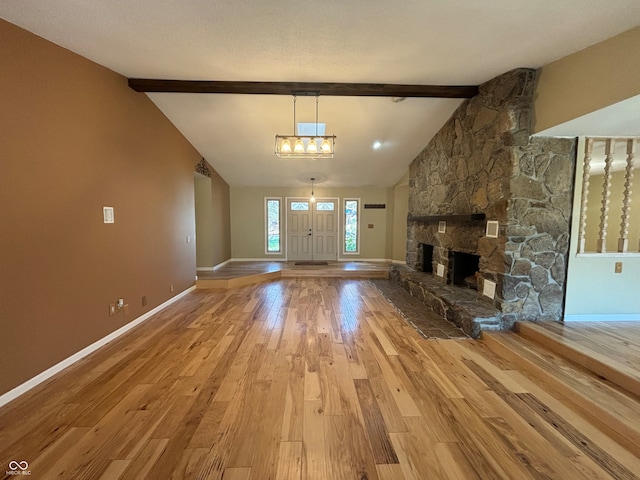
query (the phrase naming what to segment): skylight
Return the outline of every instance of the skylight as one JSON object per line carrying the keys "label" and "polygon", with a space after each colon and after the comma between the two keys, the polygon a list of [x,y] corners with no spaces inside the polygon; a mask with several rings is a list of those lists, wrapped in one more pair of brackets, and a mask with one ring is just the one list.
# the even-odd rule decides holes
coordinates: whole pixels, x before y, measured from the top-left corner
{"label": "skylight", "polygon": [[[297,135],[302,136],[315,136],[316,134],[319,136],[325,136],[326,124],[324,123],[316,123],[314,122],[310,123],[306,123],[299,122],[297,125]],[[317,126],[317,132],[316,129],[316,124]]]}

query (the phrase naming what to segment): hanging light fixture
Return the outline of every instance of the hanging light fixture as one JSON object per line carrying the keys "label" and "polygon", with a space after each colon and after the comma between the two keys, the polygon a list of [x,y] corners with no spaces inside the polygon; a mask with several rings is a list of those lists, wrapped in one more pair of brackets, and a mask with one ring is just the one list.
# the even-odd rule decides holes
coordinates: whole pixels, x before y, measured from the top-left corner
{"label": "hanging light fixture", "polygon": [[318,135],[318,113],[319,95],[316,93],[316,105],[315,136],[304,136],[296,135],[296,95],[293,95],[293,135],[276,135],[275,140],[275,153],[277,157],[292,158],[333,158],[334,154],[335,141],[336,135]]}
{"label": "hanging light fixture", "polygon": [[310,202],[313,203],[315,202],[314,188],[314,184],[315,178],[313,177],[310,178],[311,182],[311,193]]}

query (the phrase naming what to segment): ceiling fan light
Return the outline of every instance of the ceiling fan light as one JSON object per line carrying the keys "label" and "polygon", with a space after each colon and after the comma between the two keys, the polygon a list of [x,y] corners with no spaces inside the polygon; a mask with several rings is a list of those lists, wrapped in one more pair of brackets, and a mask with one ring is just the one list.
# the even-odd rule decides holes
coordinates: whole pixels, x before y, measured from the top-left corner
{"label": "ceiling fan light", "polygon": [[316,153],[318,150],[317,144],[315,140],[316,139],[311,138],[309,142],[307,148],[307,152],[312,153]]}

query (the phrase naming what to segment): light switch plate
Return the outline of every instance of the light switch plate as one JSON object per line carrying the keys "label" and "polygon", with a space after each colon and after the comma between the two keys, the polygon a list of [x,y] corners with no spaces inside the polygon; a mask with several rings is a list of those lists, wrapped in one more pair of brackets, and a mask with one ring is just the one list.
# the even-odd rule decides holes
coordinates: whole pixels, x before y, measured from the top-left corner
{"label": "light switch plate", "polygon": [[105,224],[108,223],[115,223],[114,216],[114,207],[103,206],[103,220]]}
{"label": "light switch plate", "polygon": [[438,233],[446,233],[446,221],[439,221],[438,226]]}
{"label": "light switch plate", "polygon": [[444,265],[442,264],[437,264],[437,275],[441,277],[444,277]]}

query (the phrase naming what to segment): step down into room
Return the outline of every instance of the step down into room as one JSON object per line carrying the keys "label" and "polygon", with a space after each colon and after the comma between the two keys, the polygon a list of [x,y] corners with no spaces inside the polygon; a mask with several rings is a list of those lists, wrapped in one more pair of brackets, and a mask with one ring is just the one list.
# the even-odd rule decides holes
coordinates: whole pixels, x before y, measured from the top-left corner
{"label": "step down into room", "polygon": [[196,281],[196,288],[203,289],[221,288],[225,289],[239,287],[285,278],[307,278],[316,277],[358,279],[385,279],[389,277],[388,268],[389,262],[324,262],[326,265],[314,264],[299,265],[293,262],[275,262],[231,262],[217,270],[198,272],[198,277]]}
{"label": "step down into room", "polygon": [[[544,343],[539,343],[515,332],[483,332],[482,341],[492,351],[515,365],[527,375],[546,385],[550,390],[556,392],[558,398],[570,404],[572,408],[625,448],[640,457],[640,397],[632,392],[613,383],[579,364],[551,351]],[[584,350],[585,362],[593,364],[593,359],[587,361],[588,355]],[[528,329],[520,325],[520,332]]]}
{"label": "step down into room", "polygon": [[557,322],[546,322],[542,324],[527,322],[517,322],[514,329],[522,336],[541,344],[553,352],[578,364],[597,375],[640,397],[640,372],[635,365],[630,365],[628,360],[616,360],[593,349],[583,343],[569,338],[571,332],[563,331],[562,326],[556,326]]}

